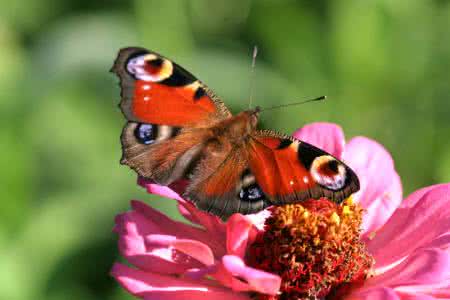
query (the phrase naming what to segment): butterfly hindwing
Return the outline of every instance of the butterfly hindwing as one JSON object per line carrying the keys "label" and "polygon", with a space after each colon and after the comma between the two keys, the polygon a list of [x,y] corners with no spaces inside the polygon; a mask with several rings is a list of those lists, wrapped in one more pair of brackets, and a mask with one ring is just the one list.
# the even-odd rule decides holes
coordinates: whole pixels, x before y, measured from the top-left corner
{"label": "butterfly hindwing", "polygon": [[172,61],[156,53],[143,48],[135,47],[121,49],[111,71],[116,73],[120,79],[121,95],[122,99],[120,105],[122,111],[128,120],[137,122],[184,127],[198,127],[207,126],[231,115],[223,103],[207,86],[202,83],[193,75]]}
{"label": "butterfly hindwing", "polygon": [[231,214],[236,213],[248,214],[258,212],[271,204],[255,182],[255,178],[250,171],[248,161],[248,156],[245,148],[222,147],[216,148],[216,145],[210,144],[206,150],[205,155],[199,163],[193,174],[189,185],[185,194],[185,197],[191,200],[198,208],[214,214],[226,220]]}
{"label": "butterfly hindwing", "polygon": [[121,137],[123,152],[121,163],[126,164],[136,171],[139,175],[145,178],[151,179],[160,184],[167,185],[185,176],[196,161],[203,149],[203,144],[206,139],[205,135],[209,131],[202,129],[184,129],[172,126],[132,122],[128,122],[124,128]]}
{"label": "butterfly hindwing", "polygon": [[359,182],[355,173],[342,162],[319,148],[291,137],[282,135],[267,131],[256,131],[249,143],[249,164],[258,184],[267,196],[275,204],[291,203],[313,198],[326,197],[336,202],[340,202],[353,193],[359,190]]}

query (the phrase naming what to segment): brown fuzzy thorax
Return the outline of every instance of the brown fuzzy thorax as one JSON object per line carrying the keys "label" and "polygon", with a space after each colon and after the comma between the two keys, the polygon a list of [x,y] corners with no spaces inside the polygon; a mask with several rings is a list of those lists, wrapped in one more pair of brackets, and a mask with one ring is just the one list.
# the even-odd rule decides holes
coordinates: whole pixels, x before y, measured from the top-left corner
{"label": "brown fuzzy thorax", "polygon": [[220,122],[215,126],[211,128],[211,134],[222,143],[229,143],[235,146],[243,145],[250,137],[251,133],[255,131],[258,121],[258,114],[254,111],[250,110],[242,112],[235,116],[229,118]]}

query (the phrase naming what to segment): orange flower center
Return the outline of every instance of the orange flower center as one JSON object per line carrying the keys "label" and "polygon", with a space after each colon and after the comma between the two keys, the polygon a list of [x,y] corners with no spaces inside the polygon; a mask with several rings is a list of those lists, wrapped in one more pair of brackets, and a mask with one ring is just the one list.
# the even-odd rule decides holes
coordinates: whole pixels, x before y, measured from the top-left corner
{"label": "orange flower center", "polygon": [[271,208],[273,214],[265,221],[265,229],[251,246],[249,251],[248,260],[252,266],[277,274],[282,278],[282,282],[279,295],[275,296],[259,295],[257,299],[271,300],[280,299],[305,299],[319,297],[338,297],[338,290],[341,290],[350,283],[357,283],[364,280],[374,262],[360,238],[360,229],[363,209],[357,204],[353,204],[351,197],[339,205],[324,198],[317,200],[309,200],[301,203],[275,207]]}

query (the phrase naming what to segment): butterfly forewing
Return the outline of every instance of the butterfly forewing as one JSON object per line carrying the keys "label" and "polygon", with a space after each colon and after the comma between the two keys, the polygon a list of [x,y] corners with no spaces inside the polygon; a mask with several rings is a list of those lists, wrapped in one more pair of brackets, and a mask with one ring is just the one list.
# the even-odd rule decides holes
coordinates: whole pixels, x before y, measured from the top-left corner
{"label": "butterfly forewing", "polygon": [[156,53],[143,48],[131,47],[120,50],[120,51],[111,71],[118,75],[120,79],[121,95],[122,99],[120,105],[122,111],[128,120],[144,123],[168,125],[181,127],[206,126],[232,115],[220,99],[212,93],[210,89],[202,83],[193,75],[175,63]]}

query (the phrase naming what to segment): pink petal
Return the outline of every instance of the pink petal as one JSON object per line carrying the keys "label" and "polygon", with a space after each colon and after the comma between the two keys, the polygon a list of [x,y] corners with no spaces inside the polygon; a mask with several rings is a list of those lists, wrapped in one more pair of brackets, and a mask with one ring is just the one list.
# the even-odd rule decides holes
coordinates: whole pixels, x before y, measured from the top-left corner
{"label": "pink petal", "polygon": [[132,201],[132,207],[139,213],[145,216],[146,219],[151,221],[159,226],[160,230],[160,233],[165,233],[174,235],[180,238],[196,239],[210,246],[216,255],[221,256],[225,253],[225,225],[215,216],[202,212],[195,208],[191,203],[187,202],[182,204],[190,209],[191,213],[195,214],[200,221],[200,224],[206,224],[206,230],[179,222],[172,220],[163,214],[143,203],[138,201]]}
{"label": "pink petal", "polygon": [[200,221],[196,214],[191,213],[191,211],[185,207],[184,203],[178,203],[177,207],[180,213],[184,218],[192,223],[199,224],[200,222]]}
{"label": "pink petal", "polygon": [[[200,266],[197,263],[185,260],[180,260],[178,255],[173,250],[164,245],[146,245],[144,237],[141,232],[143,228],[151,226],[150,224],[145,224],[146,220],[138,217],[136,213],[127,213],[127,215],[118,216],[116,228],[117,228],[121,231],[118,243],[121,254],[131,263],[143,269],[149,270],[160,273],[182,273],[187,269]],[[134,219],[131,222],[130,218]]]}
{"label": "pink petal", "polygon": [[[367,241],[366,244],[370,253],[374,256],[376,263],[375,268],[382,269],[388,268],[406,257],[416,249],[420,247],[430,247],[432,243],[436,243],[441,244],[444,248],[448,248],[445,236],[450,233],[450,184],[439,185],[425,192],[419,191],[410,195],[388,221],[377,233],[374,239]],[[411,208],[408,203],[415,203]]]}
{"label": "pink petal", "polygon": [[264,229],[266,219],[271,216],[271,211],[268,209],[264,209],[264,210],[257,212],[257,213],[245,215],[245,216],[259,231],[263,231]]}
{"label": "pink petal", "polygon": [[195,280],[199,280],[207,277],[208,276],[212,277],[210,275],[216,273],[218,269],[218,264],[207,267],[199,268],[193,268],[186,271],[183,275],[186,278]]}
{"label": "pink petal", "polygon": [[447,185],[447,183],[443,183],[445,184],[438,184],[426,187],[418,190],[414,192],[405,199],[401,204],[401,208],[414,207],[422,198],[422,197],[430,191],[439,187],[442,187]]}
{"label": "pink petal", "polygon": [[151,194],[155,194],[164,197],[174,199],[178,201],[186,201],[181,198],[180,193],[182,193],[185,187],[185,182],[179,182],[175,184],[170,186],[171,187],[159,185],[151,181],[141,177],[138,177],[138,184],[145,188],[146,188],[147,192]]}
{"label": "pink petal", "polygon": [[249,240],[250,238],[250,242],[253,241],[257,233],[256,229],[249,219],[244,216],[240,214],[233,214],[229,219],[227,223],[227,253],[236,255],[243,258],[245,254]]}
{"label": "pink petal", "polygon": [[355,194],[355,200],[359,202],[368,212],[364,217],[362,227],[364,236],[377,230],[388,220],[400,203],[402,199],[402,188],[400,178],[395,170],[393,161],[391,156],[381,145],[374,141],[364,137],[357,137],[350,140],[343,155],[343,160],[355,171],[359,178],[361,187],[360,191]]}
{"label": "pink petal", "polygon": [[353,292],[349,295],[345,295],[345,300],[405,300],[431,300],[438,299],[428,295],[418,294],[405,294],[400,292],[396,292],[394,289],[386,287],[377,287],[366,290],[358,290]]}
{"label": "pink petal", "polygon": [[185,240],[195,240],[208,246],[219,255],[225,254],[225,241],[222,245],[213,238],[205,231],[187,224],[174,221],[157,211],[141,202],[133,201],[132,206],[134,210],[120,215],[116,219],[115,231],[119,234],[119,249],[121,253],[129,262],[142,269],[160,273],[183,273],[188,269],[202,266],[198,261],[190,259],[185,255],[174,247],[170,243],[178,239]]}
{"label": "pink petal", "polygon": [[185,239],[179,239],[181,240],[176,240],[171,243],[175,249],[199,261],[205,265],[210,266],[214,264],[214,255],[211,249],[205,244],[198,241]]}
{"label": "pink petal", "polygon": [[338,125],[331,123],[313,123],[306,125],[298,130],[294,132],[293,136],[296,138],[311,144],[326,151],[337,158],[340,159],[344,150],[345,140],[344,134],[342,130]]}
{"label": "pink petal", "polygon": [[179,211],[189,220],[204,227],[210,236],[217,237],[221,237],[225,239],[226,228],[226,224],[218,217],[214,215],[207,213],[196,208],[193,204],[188,201],[184,202],[179,202]]}
{"label": "pink petal", "polygon": [[415,294],[409,294],[399,293],[401,300],[430,300],[439,299],[429,295],[419,294],[413,293]]}
{"label": "pink petal", "polygon": [[148,193],[153,194],[177,200],[179,203],[178,207],[181,214],[188,220],[194,223],[201,225],[207,229],[212,235],[225,233],[225,226],[221,219],[216,216],[199,210],[190,202],[184,199],[180,196],[186,188],[187,184],[187,180],[181,180],[174,183],[169,186],[162,186],[154,183],[154,182],[138,176],[138,184],[146,188]]}
{"label": "pink petal", "polygon": [[448,233],[446,233],[434,239],[429,243],[424,247],[434,248],[438,248],[447,252],[450,253],[450,232]]}
{"label": "pink petal", "polygon": [[[185,239],[178,239],[174,236],[157,234],[152,234],[145,237],[146,246],[150,247],[161,246],[162,249],[170,251],[170,259],[180,264],[184,264],[186,265],[191,264],[191,268],[197,267],[212,266],[214,263],[214,255],[211,249],[205,244],[195,240]],[[197,261],[203,264],[203,265],[196,264]]]}
{"label": "pink petal", "polygon": [[364,284],[363,289],[374,287],[386,286],[394,289],[398,292],[409,294],[426,294],[431,295],[436,294],[450,296],[450,254],[440,249],[422,249],[415,252],[395,267],[383,273],[369,279]]}
{"label": "pink petal", "polygon": [[350,294],[345,296],[345,300],[401,300],[401,299],[393,289],[385,287],[376,287],[378,288],[374,288],[366,290],[358,290]]}
{"label": "pink petal", "polygon": [[278,293],[281,283],[281,279],[279,276],[249,267],[246,266],[242,259],[237,256],[231,255],[225,255],[222,259],[223,267],[235,277],[239,278],[242,287],[246,284],[253,290],[264,294],[275,295]]}
{"label": "pink petal", "polygon": [[217,299],[231,300],[233,299],[244,300],[249,300],[248,296],[244,294],[236,293],[226,289],[212,285],[213,282],[203,281],[198,280],[194,281],[186,279],[156,274],[149,272],[145,272],[130,268],[122,264],[116,263],[111,270],[111,275],[128,291],[135,296],[147,299]]}

